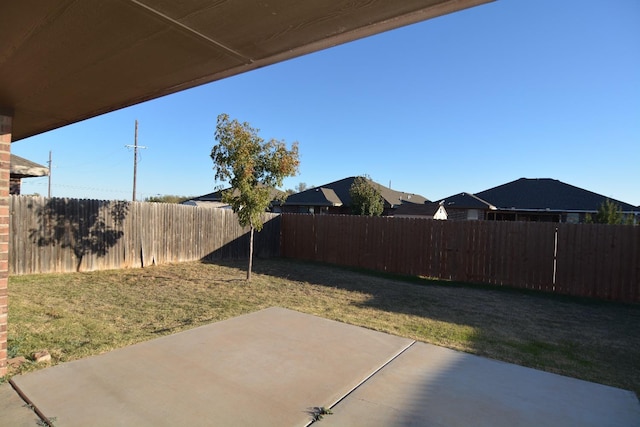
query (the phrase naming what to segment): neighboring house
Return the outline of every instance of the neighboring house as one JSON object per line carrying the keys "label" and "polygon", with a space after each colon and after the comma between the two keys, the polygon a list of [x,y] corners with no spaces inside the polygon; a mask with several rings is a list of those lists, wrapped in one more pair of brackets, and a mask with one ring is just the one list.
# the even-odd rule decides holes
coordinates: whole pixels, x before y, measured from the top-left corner
{"label": "neighboring house", "polygon": [[[351,214],[351,198],[349,191],[356,177],[349,177],[290,195],[286,200],[282,207],[283,212],[302,213],[329,214]],[[424,197],[419,195],[397,191],[381,185],[373,181],[369,182],[376,187],[381,194],[384,200],[384,210],[383,215],[389,215],[393,213],[395,209],[404,204],[423,204],[429,201]]]}
{"label": "neighboring house", "polygon": [[18,156],[11,153],[10,158],[10,194],[20,195],[21,191],[21,180],[24,178],[41,177],[49,175],[49,169],[44,166]]}
{"label": "neighboring house", "polygon": [[185,205],[201,207],[224,208],[230,209],[230,205],[221,201],[223,189],[215,192],[192,198],[181,203],[181,204]]}
{"label": "neighboring house", "polygon": [[496,210],[496,207],[490,203],[472,194],[463,192],[442,200],[441,202],[446,209],[449,220],[482,220],[486,219],[486,213],[490,211]]}
{"label": "neighboring house", "polygon": [[448,213],[444,206],[438,202],[427,202],[423,204],[405,203],[399,206],[393,213],[393,217],[404,218],[422,218],[440,220],[448,220]]}
{"label": "neighboring house", "polygon": [[[209,207],[216,208],[231,209],[230,205],[222,201],[222,193],[228,190],[228,188],[204,195],[182,202],[182,204],[186,205],[202,207]],[[272,201],[268,211],[272,212],[280,212],[281,199],[285,193],[276,189],[271,190]]]}
{"label": "neighboring house", "polygon": [[[580,223],[585,221],[587,214],[594,215],[606,200],[610,200],[618,204],[625,215],[633,215],[640,218],[640,210],[634,206],[554,179],[544,178],[520,179],[473,194],[462,193],[442,200],[443,204],[449,213],[449,219],[469,219],[476,214],[471,213],[474,208],[478,210],[477,219],[509,221],[524,221]],[[456,215],[452,213],[456,208],[468,215],[464,218],[464,214]]]}

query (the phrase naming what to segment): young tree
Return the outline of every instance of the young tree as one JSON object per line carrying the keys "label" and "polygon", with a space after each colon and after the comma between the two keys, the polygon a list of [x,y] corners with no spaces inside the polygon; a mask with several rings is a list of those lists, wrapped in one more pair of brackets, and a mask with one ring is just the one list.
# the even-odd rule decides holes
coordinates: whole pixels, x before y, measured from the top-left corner
{"label": "young tree", "polygon": [[351,198],[351,208],[353,213],[357,215],[379,216],[383,213],[384,207],[384,200],[378,189],[375,188],[368,176],[361,176],[356,177],[349,191]]}
{"label": "young tree", "polygon": [[287,195],[290,195],[298,193],[314,188],[314,186],[308,186],[305,182],[301,182],[295,186],[294,189],[287,189],[286,191]]}
{"label": "young tree", "polygon": [[624,216],[620,207],[618,204],[608,199],[602,203],[597,212],[595,216],[587,215],[586,220],[587,223],[610,224],[624,224]]}
{"label": "young tree", "polygon": [[282,186],[283,178],[297,174],[299,162],[297,141],[293,143],[289,151],[283,141],[272,140],[265,142],[258,134],[259,130],[252,128],[247,122],[241,123],[225,114],[220,114],[217,119],[215,137],[217,144],[212,148],[211,157],[214,163],[215,180],[228,182],[231,188],[223,193],[222,200],[230,205],[238,217],[240,225],[250,227],[249,262],[246,281],[251,281],[254,230],[261,231],[263,224],[262,215],[271,202],[270,189]]}

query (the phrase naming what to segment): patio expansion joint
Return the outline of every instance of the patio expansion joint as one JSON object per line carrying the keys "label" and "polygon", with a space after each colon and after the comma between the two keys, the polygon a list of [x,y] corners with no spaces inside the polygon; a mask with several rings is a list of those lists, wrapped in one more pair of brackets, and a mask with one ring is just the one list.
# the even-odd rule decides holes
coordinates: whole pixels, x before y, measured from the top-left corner
{"label": "patio expansion joint", "polygon": [[45,426],[50,427],[54,426],[53,422],[40,411],[34,403],[34,402],[30,400],[27,396],[13,380],[14,379],[10,379],[9,383],[19,396],[25,403],[28,408],[29,408],[41,419]]}
{"label": "patio expansion joint", "polygon": [[[330,405],[328,409],[332,409],[363,385],[373,377],[379,372],[403,354],[413,346],[417,341],[412,340],[407,346],[403,348],[385,362],[379,367],[366,377],[350,390],[346,392],[343,396],[339,397],[335,402]],[[316,422],[314,419],[305,425],[305,427],[308,427]]]}

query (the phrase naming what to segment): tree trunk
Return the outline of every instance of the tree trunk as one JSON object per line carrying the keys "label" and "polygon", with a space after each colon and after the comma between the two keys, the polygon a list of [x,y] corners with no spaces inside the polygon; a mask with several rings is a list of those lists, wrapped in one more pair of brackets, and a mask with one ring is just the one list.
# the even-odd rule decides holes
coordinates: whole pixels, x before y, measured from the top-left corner
{"label": "tree trunk", "polygon": [[251,224],[250,229],[250,234],[249,255],[249,261],[246,280],[249,281],[251,280],[252,267],[253,255],[254,230],[254,228]]}

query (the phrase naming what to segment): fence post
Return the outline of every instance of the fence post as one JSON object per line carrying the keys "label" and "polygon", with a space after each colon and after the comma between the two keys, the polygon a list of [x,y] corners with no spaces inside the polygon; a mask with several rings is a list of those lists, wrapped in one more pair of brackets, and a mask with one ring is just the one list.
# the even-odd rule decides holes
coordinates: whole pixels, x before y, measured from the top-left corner
{"label": "fence post", "polygon": [[554,238],[553,264],[553,272],[552,281],[553,291],[555,292],[556,288],[556,284],[557,262],[558,240],[558,227],[555,227]]}

